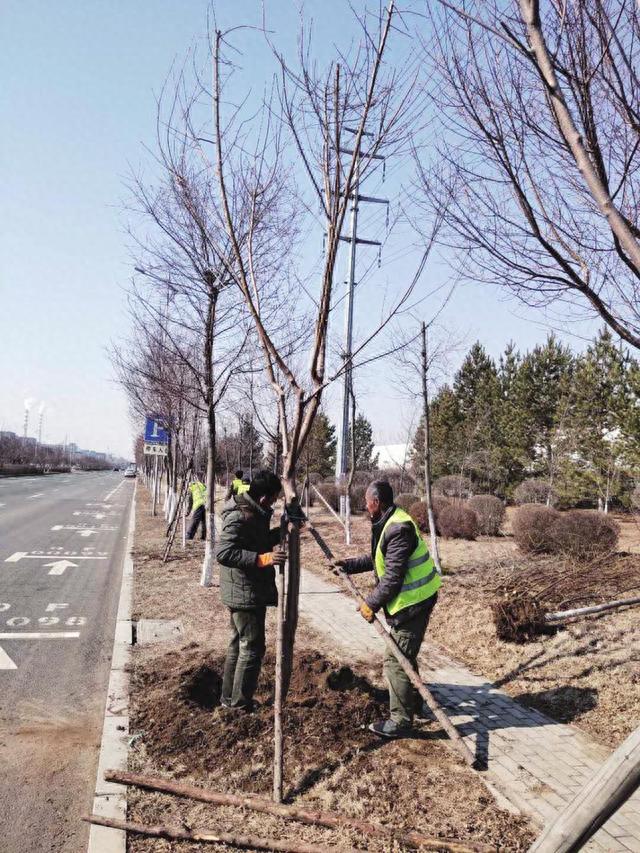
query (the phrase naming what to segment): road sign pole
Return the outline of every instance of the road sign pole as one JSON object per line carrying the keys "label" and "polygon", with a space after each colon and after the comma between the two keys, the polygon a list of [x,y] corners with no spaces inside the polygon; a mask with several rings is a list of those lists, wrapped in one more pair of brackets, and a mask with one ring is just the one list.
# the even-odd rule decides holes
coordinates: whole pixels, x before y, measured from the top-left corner
{"label": "road sign pole", "polygon": [[152,500],[152,515],[155,517],[157,513],[156,508],[157,497],[158,475],[158,456],[156,455],[154,459],[154,471],[153,484],[152,493],[153,491]]}

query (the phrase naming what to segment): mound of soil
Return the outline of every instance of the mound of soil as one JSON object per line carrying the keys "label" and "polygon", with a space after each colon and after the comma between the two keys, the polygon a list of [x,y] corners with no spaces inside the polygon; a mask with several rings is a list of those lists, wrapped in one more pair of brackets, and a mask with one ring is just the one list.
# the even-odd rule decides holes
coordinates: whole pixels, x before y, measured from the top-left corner
{"label": "mound of soil", "polygon": [[[224,657],[211,653],[194,643],[182,649],[164,654],[135,669],[132,688],[138,698],[132,730],[142,732],[147,752],[159,766],[177,775],[197,772],[218,775],[231,787],[259,792],[270,790],[273,753],[273,718],[272,701],[274,662],[272,656],[265,659],[256,698],[260,704],[252,714],[224,708],[219,705]],[[383,715],[386,695],[348,667],[337,667],[318,652],[304,652],[296,656],[284,718],[284,738],[287,784],[294,789],[289,793],[300,793],[353,756],[360,749],[371,746],[371,736],[366,730],[369,723]]]}

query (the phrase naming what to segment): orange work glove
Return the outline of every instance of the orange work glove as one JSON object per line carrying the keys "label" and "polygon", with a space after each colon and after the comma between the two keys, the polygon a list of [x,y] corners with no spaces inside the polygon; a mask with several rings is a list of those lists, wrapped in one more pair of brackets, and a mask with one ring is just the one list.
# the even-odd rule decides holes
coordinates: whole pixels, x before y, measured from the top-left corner
{"label": "orange work glove", "polygon": [[360,606],[356,608],[367,622],[373,623],[375,616],[373,611],[365,601]]}
{"label": "orange work glove", "polygon": [[256,564],[259,567],[267,567],[273,565],[284,565],[287,558],[287,553],[281,547],[277,547],[271,552],[258,554]]}

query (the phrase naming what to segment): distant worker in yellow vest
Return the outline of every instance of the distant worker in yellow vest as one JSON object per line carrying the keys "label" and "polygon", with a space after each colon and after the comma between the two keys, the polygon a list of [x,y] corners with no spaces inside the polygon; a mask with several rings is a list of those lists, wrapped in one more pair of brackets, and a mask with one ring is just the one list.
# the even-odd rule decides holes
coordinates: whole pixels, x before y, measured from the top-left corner
{"label": "distant worker in yellow vest", "polygon": [[239,490],[243,483],[243,469],[239,469],[235,471],[234,477],[229,486],[224,500],[229,500],[232,496],[240,494]]}
{"label": "distant worker in yellow vest", "polygon": [[[338,570],[347,574],[353,574],[374,570],[376,585],[358,609],[367,621],[372,622],[377,611],[383,609],[394,640],[417,671],[417,658],[441,584],[441,579],[418,528],[412,518],[403,510],[395,506],[392,487],[387,481],[374,481],[368,487],[365,496],[366,508],[372,523],[371,555],[334,561]],[[388,738],[401,737],[411,731],[415,714],[422,708],[418,694],[392,652],[386,649],[383,670],[389,687],[390,703],[390,719],[374,722],[368,727],[377,735]]]}
{"label": "distant worker in yellow vest", "polygon": [[200,478],[195,477],[190,485],[187,500],[187,515],[192,514],[192,520],[186,537],[191,540],[194,538],[199,526],[201,525],[201,538],[203,541],[206,537],[206,504],[207,492],[206,487]]}
{"label": "distant worker in yellow vest", "polygon": [[243,494],[249,491],[251,482],[249,478],[243,478],[239,486],[238,486],[236,494],[239,495]]}

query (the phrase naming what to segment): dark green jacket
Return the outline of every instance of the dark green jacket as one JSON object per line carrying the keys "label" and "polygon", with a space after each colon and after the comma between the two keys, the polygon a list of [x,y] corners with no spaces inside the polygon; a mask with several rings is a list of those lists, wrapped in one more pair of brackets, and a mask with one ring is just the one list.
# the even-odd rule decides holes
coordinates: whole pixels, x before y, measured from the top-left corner
{"label": "dark green jacket", "polygon": [[246,609],[265,606],[274,606],[277,602],[277,591],[275,583],[275,571],[273,566],[261,568],[256,566],[257,554],[271,552],[280,540],[280,528],[270,529],[272,510],[261,507],[245,492],[230,498],[225,504],[221,513],[222,525],[215,557],[220,565],[222,603],[233,609]]}

